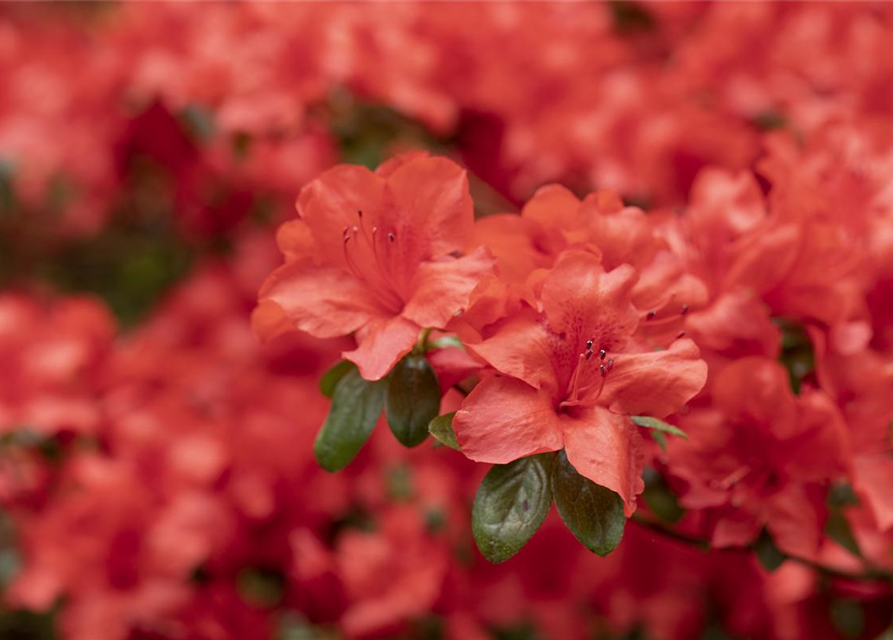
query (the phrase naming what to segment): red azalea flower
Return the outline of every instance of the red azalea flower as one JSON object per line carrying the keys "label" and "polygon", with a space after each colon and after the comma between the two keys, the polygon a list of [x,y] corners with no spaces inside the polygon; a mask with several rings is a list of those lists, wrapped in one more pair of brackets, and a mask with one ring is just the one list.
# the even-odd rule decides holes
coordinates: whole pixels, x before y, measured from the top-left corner
{"label": "red azalea flower", "polygon": [[849,445],[846,427],[836,407],[824,393],[807,388],[797,397],[790,390],[787,371],[777,362],[764,358],[741,358],[728,366],[717,377],[712,386],[713,408],[693,411],[682,422],[691,440],[671,442],[670,472],[688,481],[689,486],[682,496],[682,504],[688,508],[706,510],[714,522],[712,544],[718,547],[745,545],[753,540],[764,525],[768,528],[779,548],[789,553],[807,557],[817,552],[824,515],[824,482],[846,473]]}
{"label": "red azalea flower", "polygon": [[448,160],[409,153],[384,164],[374,173],[362,167],[343,165],[331,169],[302,190],[297,206],[301,219],[285,224],[279,231],[280,245],[288,261],[270,276],[263,287],[254,320],[256,329],[264,339],[285,331],[289,325],[318,337],[333,337],[355,333],[359,347],[343,355],[357,364],[364,379],[381,379],[401,357],[411,350],[422,327],[441,328],[467,304],[468,296],[481,277],[492,270],[492,260],[482,247],[460,258],[471,236],[473,212],[465,170]]}
{"label": "red azalea flower", "polygon": [[618,493],[624,499],[628,516],[635,510],[635,496],[642,490],[640,438],[626,414],[644,414],[663,417],[679,409],[702,388],[706,378],[706,365],[699,359],[697,347],[689,339],[676,340],[668,350],[642,352],[634,339],[641,318],[630,300],[637,279],[635,270],[627,264],[606,273],[596,256],[582,252],[568,252],[543,281],[539,302],[542,312],[530,307],[498,323],[492,335],[470,348],[502,374],[486,379],[469,395],[453,422],[462,450],[470,459],[501,464],[536,453],[565,449],[569,460],[582,475]]}

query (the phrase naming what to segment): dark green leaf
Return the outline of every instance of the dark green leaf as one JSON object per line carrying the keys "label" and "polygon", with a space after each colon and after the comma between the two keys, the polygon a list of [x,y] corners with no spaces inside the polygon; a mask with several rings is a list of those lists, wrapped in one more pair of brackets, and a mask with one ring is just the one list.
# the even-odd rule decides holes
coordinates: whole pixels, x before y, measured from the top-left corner
{"label": "dark green leaf", "polygon": [[828,506],[832,508],[848,506],[854,506],[859,504],[859,500],[852,487],[849,483],[843,482],[839,482],[834,484],[830,487],[827,502]]}
{"label": "dark green leaf", "polygon": [[762,131],[769,131],[782,128],[788,124],[788,120],[782,112],[775,110],[766,110],[755,115],[752,119],[753,124]]}
{"label": "dark green leaf", "polygon": [[631,420],[638,426],[644,427],[683,438],[688,439],[687,434],[679,428],[656,418],[648,416],[631,416]]}
{"label": "dark green leaf", "polygon": [[481,553],[491,562],[498,563],[506,561],[520,550],[533,535],[547,516],[552,504],[552,468],[554,456],[550,454],[540,454],[517,460],[505,465],[495,465],[484,478],[476,494],[472,514],[472,526],[474,538]]}
{"label": "dark green leaf", "polygon": [[406,447],[415,447],[426,439],[430,422],[437,417],[440,407],[441,395],[440,388],[436,375],[427,359],[420,355],[410,354],[397,363],[389,377],[385,405],[386,414],[389,426],[397,439]]}
{"label": "dark green leaf", "polygon": [[848,521],[840,509],[836,508],[831,510],[824,530],[827,535],[853,554],[858,557],[862,556],[860,548]]}
{"label": "dark green leaf", "polygon": [[645,488],[642,495],[644,502],[653,513],[661,519],[670,523],[675,523],[685,514],[684,510],[680,507],[676,496],[667,485],[660,473],[650,467],[645,469],[643,476],[645,481]]}
{"label": "dark green leaf", "polygon": [[580,542],[591,551],[603,557],[614,550],[621,540],[626,521],[623,502],[619,495],[612,491],[596,484],[579,474],[562,451],[556,458],[553,483],[556,503],[559,512],[566,525]]}
{"label": "dark green leaf", "polygon": [[452,427],[452,422],[455,412],[448,413],[434,418],[429,424],[428,430],[430,434],[441,444],[458,451],[461,449],[454,431]]}
{"label": "dark green leaf", "polygon": [[273,607],[279,603],[283,597],[285,582],[284,575],[277,569],[272,569],[260,567],[242,569],[238,575],[236,581],[237,590],[242,600],[250,605],[262,608],[268,608]]}
{"label": "dark green leaf", "polygon": [[843,637],[852,639],[859,638],[865,630],[865,613],[861,605],[857,601],[846,599],[837,599],[831,603],[829,612],[832,623],[834,627]]}
{"label": "dark green leaf", "polygon": [[386,487],[388,498],[393,501],[404,501],[412,499],[415,494],[413,485],[412,470],[409,465],[402,464],[389,468],[386,472]]}
{"label": "dark green leaf", "polygon": [[323,395],[328,398],[332,398],[337,384],[348,372],[355,368],[354,364],[347,360],[341,360],[329,368],[323,375],[320,380],[319,385],[320,390]]}
{"label": "dark green leaf", "polygon": [[383,381],[372,382],[362,379],[354,367],[345,374],[335,387],[332,405],[326,420],[318,434],[314,446],[314,455],[322,468],[331,472],[337,471],[345,467],[357,454],[369,437],[382,411],[386,386]]}
{"label": "dark green leaf", "polygon": [[774,571],[779,568],[786,558],[784,554],[777,548],[769,533],[764,529],[761,534],[754,544],[754,550],[758,559],[764,568],[770,572]]}

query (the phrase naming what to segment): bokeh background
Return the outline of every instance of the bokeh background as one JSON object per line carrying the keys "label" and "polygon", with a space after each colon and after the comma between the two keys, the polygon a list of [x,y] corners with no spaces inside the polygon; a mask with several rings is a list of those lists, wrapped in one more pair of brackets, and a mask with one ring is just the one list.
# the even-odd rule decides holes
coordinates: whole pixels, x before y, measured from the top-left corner
{"label": "bokeh background", "polygon": [[[145,640],[175,638],[317,640],[358,637],[432,640],[889,638],[893,597],[888,582],[839,581],[788,564],[769,575],[748,551],[707,552],[632,524],[616,554],[595,559],[551,519],[523,551],[506,565],[490,566],[476,552],[469,532],[469,505],[484,469],[447,450],[403,450],[384,433],[343,473],[330,476],[316,467],[310,445],[328,407],[316,383],[344,345],[291,335],[261,346],[248,323],[261,281],[281,261],[274,239],[301,186],[338,161],[374,166],[396,153],[419,148],[448,155],[468,168],[478,216],[516,210],[540,185],[559,181],[580,195],[609,186],[643,209],[684,209],[695,177],[703,168],[751,169],[795,139],[818,176],[857,181],[874,195],[893,182],[893,5],[828,3],[222,3],[104,3],[0,4],[0,637],[10,639]],[[679,507],[658,474],[651,473],[644,499],[671,520]],[[878,317],[892,319],[893,275],[874,287]],[[807,374],[812,358],[795,343],[786,353]],[[875,335],[889,349],[893,334]]]}

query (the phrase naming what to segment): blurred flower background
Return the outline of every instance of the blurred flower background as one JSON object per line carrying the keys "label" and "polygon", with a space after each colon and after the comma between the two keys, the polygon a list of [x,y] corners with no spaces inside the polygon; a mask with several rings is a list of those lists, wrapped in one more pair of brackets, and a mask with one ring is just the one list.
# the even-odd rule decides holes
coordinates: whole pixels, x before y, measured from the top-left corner
{"label": "blurred flower background", "polygon": [[[3,4],[0,12],[0,638],[93,640],[236,639],[603,640],[777,638],[893,638],[893,456],[893,6],[882,3],[206,3]],[[771,543],[706,552],[700,542],[631,522],[616,553],[600,559],[576,543],[553,513],[525,550],[501,566],[482,559],[471,538],[469,508],[485,468],[446,448],[403,449],[382,429],[345,472],[328,475],[313,460],[312,442],[329,406],[317,383],[350,340],[323,341],[292,333],[261,345],[249,321],[264,277],[281,263],[274,230],[292,216],[299,188],[338,162],[375,166],[400,152],[418,149],[447,155],[468,169],[477,218],[519,210],[544,183],[559,182],[578,195],[609,187],[698,251],[693,261],[718,307],[690,329],[711,365],[759,352],[783,363],[795,393],[801,384],[821,385],[853,433],[851,483],[835,487],[816,568],[789,561],[769,572],[779,552]],[[750,326],[749,303],[726,290],[748,256],[725,251],[766,205],[794,212],[811,235],[786,281],[761,296],[777,325]],[[641,503],[668,523],[685,518],[678,487],[708,487],[702,467],[713,455],[707,444],[682,456],[672,478],[649,466]],[[723,229],[706,228],[718,210],[731,222]],[[676,224],[682,213],[704,222],[693,230]]]}

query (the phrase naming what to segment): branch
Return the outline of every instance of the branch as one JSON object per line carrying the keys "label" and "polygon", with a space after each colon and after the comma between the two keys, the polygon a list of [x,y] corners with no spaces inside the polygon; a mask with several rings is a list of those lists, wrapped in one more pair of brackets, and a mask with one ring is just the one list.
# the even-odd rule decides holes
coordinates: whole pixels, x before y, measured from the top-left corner
{"label": "branch", "polygon": [[[864,573],[857,573],[829,567],[805,558],[780,551],[785,560],[791,560],[821,573],[834,577],[857,581],[893,581],[893,571],[889,571],[875,567],[867,567]],[[656,521],[639,514],[634,514],[629,520],[662,536],[688,545],[706,552],[711,551],[710,542],[705,539],[680,532],[670,528]],[[753,551],[753,544],[740,548],[741,551]]]}

